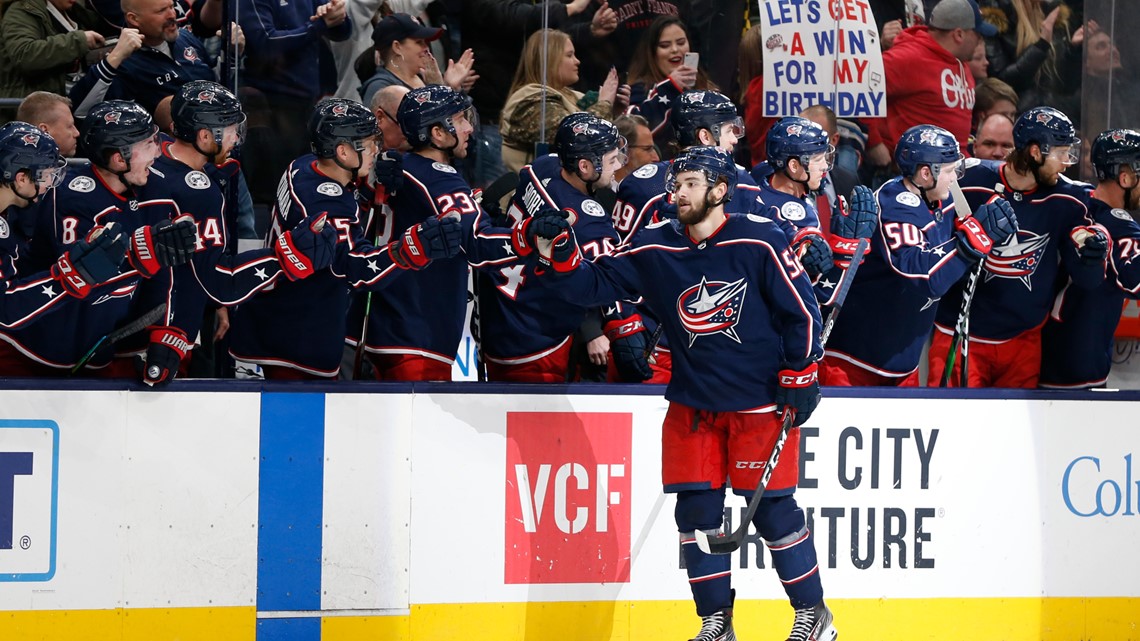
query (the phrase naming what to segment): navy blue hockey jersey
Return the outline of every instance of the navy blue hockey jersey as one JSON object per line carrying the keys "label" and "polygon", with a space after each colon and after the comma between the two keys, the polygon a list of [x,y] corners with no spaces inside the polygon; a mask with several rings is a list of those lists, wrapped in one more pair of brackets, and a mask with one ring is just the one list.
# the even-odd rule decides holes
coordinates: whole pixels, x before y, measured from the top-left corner
{"label": "navy blue hockey jersey", "polygon": [[1108,278],[1095,289],[1067,286],[1059,294],[1042,334],[1042,362],[1039,386],[1047,388],[1089,388],[1104,385],[1111,367],[1114,336],[1125,298],[1140,299],[1140,226],[1127,211],[1113,208],[1093,197],[1090,201],[1090,214],[1095,222],[1107,230],[1112,240]]}
{"label": "navy blue hockey jersey", "polygon": [[[533,287],[528,284],[535,276],[532,265],[520,260],[491,270],[481,270],[482,287],[493,294],[481,296],[481,347],[487,359],[493,362],[525,363],[542,357],[562,346],[583,321],[589,307],[567,299],[544,287]],[[593,260],[614,250],[619,240],[607,212],[596,200],[579,191],[562,177],[560,161],[555,154],[538,158],[519,172],[519,183],[507,213],[514,222],[533,216],[541,207],[575,211],[574,235],[585,259]]]}
{"label": "navy blue hockey jersey", "polygon": [[883,376],[898,378],[907,376],[918,368],[923,345],[930,335],[938,300],[975,264],[960,253],[952,225],[955,210],[953,201],[934,211],[917,195],[906,189],[900,176],[886,183],[875,193],[879,208],[878,226],[867,255],[855,278],[827,345],[827,356],[841,359]]}
{"label": "navy blue hockey jersey", "polygon": [[[1026,193],[1011,189],[1004,176],[1005,162],[970,160],[961,186],[974,211],[995,195],[1004,195],[1016,213],[1019,232],[1002,245],[995,247],[985,261],[985,270],[978,282],[970,312],[970,333],[972,339],[1003,341],[1040,326],[1046,319],[1060,283],[1069,275],[1079,287],[1096,287],[1104,278],[1103,264],[1082,264],[1068,235],[1074,227],[1089,224],[1086,187],[1061,178],[1055,187],[1039,187]],[[960,307],[962,284],[943,297],[936,316],[937,330],[952,335]]]}
{"label": "navy blue hockey jersey", "polygon": [[517,260],[513,253],[509,228],[492,228],[490,218],[474,198],[469,186],[452,166],[410,151],[403,158],[404,186],[388,200],[394,215],[393,229],[397,235],[428,217],[454,211],[461,214],[463,225],[461,252],[453,258],[436,260],[423,270],[407,274],[390,285],[383,296],[374,297],[365,349],[372,353],[417,355],[453,364],[462,335],[467,303],[468,266],[476,268],[494,268]]}
{"label": "navy blue hockey jersey", "polygon": [[708,411],[773,411],[778,369],[785,364],[818,359],[822,351],[819,341],[820,313],[807,277],[791,249],[785,234],[770,220],[756,215],[730,216],[712,236],[698,243],[692,242],[685,227],[675,220],[652,224],[612,255],[584,263],[567,277],[546,277],[542,282],[583,303],[600,304],[612,300],[642,297],[647,307],[661,320],[672,347],[672,378],[664,395],[671,401]]}

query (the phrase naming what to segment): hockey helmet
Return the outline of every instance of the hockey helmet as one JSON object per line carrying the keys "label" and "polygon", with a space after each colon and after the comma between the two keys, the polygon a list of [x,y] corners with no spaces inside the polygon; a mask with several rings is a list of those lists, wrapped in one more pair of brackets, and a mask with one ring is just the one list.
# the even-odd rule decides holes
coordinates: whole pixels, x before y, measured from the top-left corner
{"label": "hockey helmet", "polygon": [[1091,152],[1091,161],[1099,180],[1114,180],[1119,174],[1121,167],[1127,165],[1140,176],[1140,132],[1129,129],[1113,129],[1104,132],[1097,136],[1092,145]]}
{"label": "hockey helmet", "polygon": [[156,137],[158,129],[149,113],[133,101],[117,100],[109,100],[98,104],[89,111],[82,124],[81,146],[88,159],[95,165],[106,168],[110,155],[118,151],[129,165],[132,145]]}
{"label": "hockey helmet", "polygon": [[732,123],[736,129],[738,138],[744,135],[744,127],[735,106],[729,98],[715,91],[700,90],[684,92],[681,96],[673,114],[673,122],[678,141],[682,148],[701,144],[698,134],[701,129],[709,130],[716,144],[720,144],[720,130],[725,123]]}
{"label": "hockey helmet", "polygon": [[834,157],[834,147],[830,144],[828,135],[819,124],[802,117],[784,117],[775,122],[769,130],[766,140],[766,148],[767,162],[776,169],[786,168],[789,160],[795,159],[806,167],[808,158],[820,153],[828,154],[828,170],[831,169]]}
{"label": "hockey helmet", "polygon": [[586,112],[575,112],[565,117],[560,123],[555,136],[553,150],[558,155],[564,170],[577,173],[579,159],[589,159],[598,175],[602,174],[602,160],[604,155],[616,149],[622,156],[626,156],[626,140],[620,135],[616,126],[609,122]]}
{"label": "hockey helmet", "polygon": [[50,135],[25,122],[13,121],[0,127],[0,182],[7,184],[13,183],[20,172],[27,172],[34,182],[40,183],[50,177],[49,187],[57,186],[62,179],[65,161],[60,154],[58,145]]}
{"label": "hockey helmet", "polygon": [[207,129],[212,133],[217,144],[221,147],[224,129],[232,125],[238,125],[238,145],[244,138],[244,127],[246,118],[239,100],[229,89],[215,82],[204,80],[197,80],[185,84],[174,96],[171,105],[171,112],[174,136],[184,141],[195,142],[198,130]]}
{"label": "hockey helmet", "polygon": [[738,180],[738,170],[731,155],[724,148],[712,146],[693,146],[682,152],[670,163],[665,179],[666,188],[669,193],[673,193],[678,176],[682,173],[690,171],[704,172],[710,189],[718,182],[724,181],[728,188],[722,202],[726,202],[732,199]]}
{"label": "hockey helmet", "polygon": [[466,95],[443,85],[428,85],[424,87],[413,89],[402,99],[397,114],[397,120],[405,137],[415,149],[430,145],[432,128],[437,125],[441,126],[451,135],[456,136],[454,121],[455,116],[462,113],[473,126],[476,122],[471,99]]}
{"label": "hockey helmet", "polygon": [[942,128],[932,125],[924,124],[911,127],[903,133],[895,149],[895,161],[904,177],[911,178],[916,174],[920,166],[927,165],[936,178],[945,163],[956,163],[959,179],[964,171],[963,157],[958,142],[952,133]]}
{"label": "hockey helmet", "polygon": [[338,144],[345,143],[351,144],[356,151],[360,152],[364,150],[364,140],[373,136],[379,135],[381,131],[375,115],[357,101],[337,98],[328,98],[317,104],[308,124],[308,132],[313,153],[320,158],[335,158]]}
{"label": "hockey helmet", "polygon": [[1048,155],[1053,147],[1069,146],[1070,148],[1065,160],[1066,164],[1075,164],[1080,159],[1080,142],[1073,123],[1063,112],[1051,107],[1035,107],[1022,114],[1015,123],[1013,130],[1013,138],[1016,149],[1026,149],[1032,144],[1039,145],[1042,155]]}

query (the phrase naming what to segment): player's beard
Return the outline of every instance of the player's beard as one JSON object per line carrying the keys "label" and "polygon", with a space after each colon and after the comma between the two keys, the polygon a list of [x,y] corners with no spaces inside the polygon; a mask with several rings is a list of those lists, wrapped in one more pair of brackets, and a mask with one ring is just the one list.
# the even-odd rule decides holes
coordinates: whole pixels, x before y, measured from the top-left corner
{"label": "player's beard", "polygon": [[690,208],[686,213],[682,213],[678,207],[678,220],[683,224],[688,226],[700,224],[709,216],[711,209],[707,201],[707,195],[698,203],[696,202],[690,203]]}
{"label": "player's beard", "polygon": [[1055,187],[1059,180],[1059,173],[1054,173],[1046,174],[1043,170],[1045,166],[1044,164],[1035,164],[1032,169],[1035,180],[1039,186],[1050,187]]}

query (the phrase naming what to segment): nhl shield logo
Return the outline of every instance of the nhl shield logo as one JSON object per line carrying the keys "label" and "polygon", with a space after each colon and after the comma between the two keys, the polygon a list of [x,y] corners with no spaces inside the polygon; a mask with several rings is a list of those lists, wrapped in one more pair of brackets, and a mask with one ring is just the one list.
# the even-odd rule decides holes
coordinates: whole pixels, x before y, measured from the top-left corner
{"label": "nhl shield logo", "polygon": [[32,133],[28,133],[23,136],[21,140],[27,146],[36,146],[40,140],[40,136],[36,134]]}
{"label": "nhl shield logo", "polygon": [[690,348],[697,337],[718,334],[723,334],[738,343],[742,341],[734,329],[740,320],[742,305],[747,291],[747,282],[742,278],[733,282],[709,281],[703,276],[701,282],[687,289],[678,296],[676,307],[680,321],[689,335]]}

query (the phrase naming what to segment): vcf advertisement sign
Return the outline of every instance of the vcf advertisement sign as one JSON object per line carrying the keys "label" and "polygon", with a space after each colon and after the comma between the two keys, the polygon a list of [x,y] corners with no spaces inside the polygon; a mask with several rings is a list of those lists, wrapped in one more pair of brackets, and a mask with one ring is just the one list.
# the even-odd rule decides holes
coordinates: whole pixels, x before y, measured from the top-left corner
{"label": "vcf advertisement sign", "polygon": [[630,570],[632,415],[628,413],[508,412],[507,419],[505,558],[505,584],[581,583],[628,583]]}
{"label": "vcf advertisement sign", "polygon": [[45,420],[0,420],[0,582],[23,581],[49,581],[55,574],[56,520],[59,430],[56,422]]}

